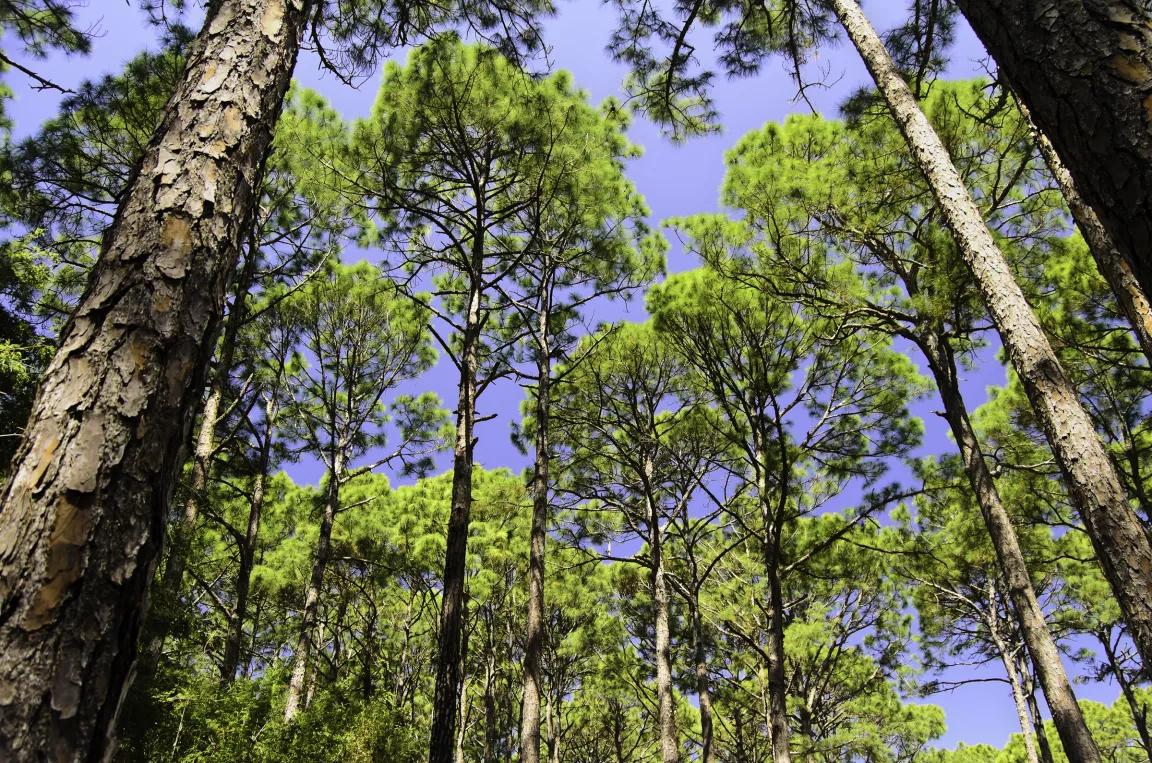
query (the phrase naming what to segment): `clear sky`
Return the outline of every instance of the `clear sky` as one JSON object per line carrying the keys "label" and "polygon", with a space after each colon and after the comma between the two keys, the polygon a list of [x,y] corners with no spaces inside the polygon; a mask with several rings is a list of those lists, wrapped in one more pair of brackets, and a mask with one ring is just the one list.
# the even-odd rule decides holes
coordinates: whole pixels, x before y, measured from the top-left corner
{"label": "clear sky", "polygon": [[[794,99],[796,87],[779,60],[769,60],[757,76],[730,82],[717,78],[713,93],[724,127],[724,132],[673,146],[650,122],[638,117],[629,132],[631,140],[644,148],[644,155],[629,164],[628,173],[651,207],[653,225],[668,217],[721,210],[719,198],[724,152],[748,131],[810,108]],[[604,51],[616,16],[613,8],[588,0],[560,1],[560,14],[547,23],[545,36],[555,68],[568,69],[593,101],[622,94],[623,67],[612,62]],[[78,12],[82,28],[92,27],[97,34],[91,55],[85,58],[51,57],[34,68],[67,88],[114,71],[142,49],[157,47],[155,30],[148,26],[136,0],[89,0]],[[1018,726],[1006,683],[975,683],[926,700],[946,708],[948,732],[938,744],[950,747],[959,742],[1003,745]],[[497,414],[495,420],[479,425],[477,459],[486,467],[507,466],[519,471],[529,463],[509,442],[510,423],[518,419],[523,392],[511,382],[494,386],[480,401],[480,414]],[[823,48],[808,67],[809,78],[830,84],[809,91],[810,102],[826,117],[836,117],[844,98],[870,81],[854,50],[843,44]],[[321,92],[346,119],[368,116],[380,81],[379,73],[352,89],[319,68],[313,55],[303,54],[295,75],[301,84]],[[13,72],[6,76],[16,95],[9,108],[17,138],[27,136],[55,112],[58,94],[33,91],[21,74]],[[990,337],[991,346],[980,364],[964,378],[964,394],[973,408],[987,400],[987,386],[1004,384],[1004,369],[995,361],[996,337]],[[947,77],[968,78],[980,75],[985,52],[961,21]],[[922,454],[954,451],[943,420],[932,412],[940,407],[931,396],[914,407],[927,429]],[[453,400],[456,380],[445,361],[412,386],[416,390],[434,390],[446,401]],[[873,0],[864,6],[876,26],[882,29],[899,22],[906,6],[904,0]],[[1113,685],[1077,685],[1079,697],[1112,703],[1118,693]],[[609,306],[597,318],[643,318],[642,300],[636,299],[630,306]],[[667,263],[670,272],[694,268],[697,263],[673,242]],[[303,462],[287,469],[298,482],[317,482],[320,476],[319,464]],[[999,678],[1003,674],[994,666],[970,675],[975,678]],[[351,261],[371,254],[352,249],[345,256]],[[702,37],[697,47],[703,52],[707,41]],[[442,457],[439,465],[445,469],[451,461]],[[911,357],[924,368],[915,352]]]}

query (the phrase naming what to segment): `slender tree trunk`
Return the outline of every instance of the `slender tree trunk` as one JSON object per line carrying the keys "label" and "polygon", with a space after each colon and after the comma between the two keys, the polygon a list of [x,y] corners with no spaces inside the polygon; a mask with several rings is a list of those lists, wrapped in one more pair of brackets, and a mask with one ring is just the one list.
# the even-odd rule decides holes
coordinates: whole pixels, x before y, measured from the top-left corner
{"label": "slender tree trunk", "polygon": [[1022,679],[1022,685],[1030,712],[1034,734],[1038,746],[1041,763],[1055,763],[1054,758],[1045,727],[1044,722],[1036,696],[1036,687],[1026,659],[1022,659],[1019,665],[1019,673]]}
{"label": "slender tree trunk", "polygon": [[694,652],[694,669],[700,717],[702,749],[700,763],[715,763],[715,752],[713,748],[713,714],[702,622],[699,609],[698,591],[693,591],[693,599],[690,603],[691,608],[693,648]]}
{"label": "slender tree trunk", "polygon": [[1031,716],[1014,657],[1008,652],[1007,647],[1000,638],[996,636],[996,646],[1004,666],[1017,713],[1028,761],[1032,763],[1040,763]]}
{"label": "slender tree trunk", "polygon": [[537,369],[535,458],[532,486],[533,508],[530,537],[528,609],[527,613],[521,722],[520,763],[539,763],[541,734],[541,664],[546,634],[544,622],[545,604],[544,594],[546,541],[549,518],[549,471],[550,459],[549,428],[551,365],[548,322],[550,306],[545,306],[540,313],[537,334]]}
{"label": "slender tree trunk", "polygon": [[284,717],[286,722],[291,722],[306,704],[305,695],[312,651],[316,640],[323,581],[330,554],[332,533],[336,515],[339,509],[339,493],[341,476],[343,472],[343,454],[336,453],[333,458],[333,466],[328,475],[328,483],[317,543],[301,616],[300,630],[293,656],[293,667],[288,688]]}
{"label": "slender tree trunk", "polygon": [[774,565],[768,572],[769,584],[769,622],[767,632],[766,650],[771,657],[768,677],[772,748],[774,763],[791,763],[789,719],[787,705],[787,683],[785,669],[784,603],[781,582]]}
{"label": "slender tree trunk", "polygon": [[1034,315],[940,139],[917,104],[879,38],[855,0],[829,0],[872,75],[929,184],[961,253],[975,278],[1007,352],[1021,380],[1064,475],[1066,483],[1145,664],[1152,663],[1152,546],[1127,498],[1116,469]]}
{"label": "slender tree trunk", "polygon": [[1112,643],[1109,631],[1095,634],[1097,639],[1102,645],[1113,674],[1129,707],[1136,728],[1146,755],[1152,763],[1152,739],[1149,734],[1148,721],[1148,707],[1141,704],[1133,689],[1132,683],[1124,672]]}
{"label": "slender tree trunk", "polygon": [[[219,359],[201,415],[201,425],[193,454],[188,494],[182,519],[173,529],[171,546],[168,550],[164,573],[158,594],[164,604],[175,606],[183,587],[183,577],[193,535],[210,475],[212,458],[216,449],[215,433],[220,417],[220,408],[233,364],[240,329],[247,320],[247,295],[255,280],[259,249],[253,233],[249,231],[249,242],[241,271],[234,286],[234,304],[225,318],[224,334],[220,344]],[[161,622],[157,636],[156,657],[167,628]]]}
{"label": "slender tree trunk", "polygon": [[768,596],[766,638],[766,652],[770,659],[768,667],[768,722],[774,763],[791,763],[790,740],[790,731],[787,707],[787,681],[785,669],[785,610],[783,592],[779,572],[778,533],[767,480],[767,460],[762,439],[756,445],[756,457],[759,467],[756,479],[758,496],[760,503],[765,536],[762,551],[765,578],[768,582]]}
{"label": "slender tree trunk", "polygon": [[1038,148],[1063,195],[1078,227],[1100,272],[1116,297],[1122,312],[1132,328],[1145,357],[1152,363],[1152,306],[1136,278],[1130,261],[1117,250],[1103,224],[1092,207],[1084,201],[1069,171],[1061,161],[1050,140],[1032,121],[1031,114],[1023,102],[1018,100],[1020,110],[1033,126],[1033,131]]}
{"label": "slender tree trunk", "polygon": [[457,420],[454,453],[451,510],[447,532],[438,654],[429,756],[429,763],[448,763],[452,761],[462,677],[462,643],[465,613],[464,597],[467,549],[471,504],[479,336],[481,300],[479,266],[475,266],[463,339],[457,409]]}
{"label": "slender tree trunk", "polygon": [[271,459],[271,450],[274,438],[273,434],[277,415],[277,397],[274,391],[267,401],[265,408],[265,429],[260,447],[244,540],[239,549],[239,567],[235,583],[236,597],[234,618],[231,622],[222,665],[222,679],[225,684],[231,683],[235,677],[240,660],[240,654],[244,637],[244,623],[247,617],[248,604],[257,543]]}
{"label": "slender tree trunk", "polygon": [[663,541],[658,504],[652,494],[651,479],[654,467],[651,456],[646,456],[644,463],[644,481],[647,505],[648,543],[651,560],[650,579],[654,622],[656,683],[658,706],[658,733],[662,763],[678,763],[680,757],[675,715],[675,701],[671,663],[671,646],[669,616],[670,605],[663,554]]}
{"label": "slender tree trunk", "polygon": [[1021,630],[1024,641],[1037,668],[1041,684],[1061,740],[1071,759],[1091,763],[1101,758],[1087,727],[1033,588],[1018,538],[986,463],[960,391],[956,365],[946,338],[933,332],[927,332],[919,338],[918,343],[927,359],[943,403],[945,416],[959,449],[966,473],[990,536],[1007,592],[1007,597]]}
{"label": "slender tree trunk", "polygon": [[1152,129],[1152,11],[1144,0],[957,0],[957,4],[998,65],[1001,75],[1029,108],[1038,126],[1051,140],[1087,202],[1093,207],[1119,251],[1129,259],[1145,295],[1152,294]]}
{"label": "slender tree trunk", "polygon": [[100,760],[110,754],[118,709],[131,680],[141,622],[190,423],[199,401],[227,286],[253,212],[264,163],[310,10],[310,0],[223,0],[212,5],[204,28],[189,50],[185,72],[107,233],[84,295],[59,337],[60,347],[46,371],[0,502],[0,759]]}

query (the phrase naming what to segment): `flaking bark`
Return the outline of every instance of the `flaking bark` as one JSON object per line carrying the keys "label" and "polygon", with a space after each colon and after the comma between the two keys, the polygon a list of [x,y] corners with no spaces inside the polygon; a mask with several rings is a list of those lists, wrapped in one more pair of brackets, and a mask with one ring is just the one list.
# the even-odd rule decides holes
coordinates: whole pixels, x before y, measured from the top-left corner
{"label": "flaking bark", "polygon": [[227,0],[213,4],[205,26],[189,51],[185,74],[124,197],[74,315],[61,332],[59,350],[46,371],[0,504],[0,760],[97,761],[112,755],[112,733],[121,699],[130,683],[149,586],[162,542],[166,515],[223,308],[225,291],[252,216],[265,159],[290,78],[310,4],[305,0]]}

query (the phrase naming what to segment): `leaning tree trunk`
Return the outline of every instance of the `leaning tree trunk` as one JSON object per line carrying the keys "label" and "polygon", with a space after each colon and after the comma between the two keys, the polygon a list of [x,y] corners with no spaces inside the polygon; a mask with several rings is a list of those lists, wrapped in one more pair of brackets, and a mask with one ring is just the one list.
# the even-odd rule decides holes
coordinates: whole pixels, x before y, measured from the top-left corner
{"label": "leaning tree trunk", "polygon": [[[481,298],[480,275],[476,275],[470,291],[462,346],[450,514],[447,533],[432,725],[429,749],[429,763],[449,763],[453,760],[462,684],[462,649],[465,609],[464,597],[474,455],[474,441]],[[477,248],[483,247],[477,236]]]}
{"label": "leaning tree trunk", "polygon": [[1039,128],[1049,137],[1087,202],[1093,207],[1119,251],[1129,259],[1145,295],[1152,295],[1152,46],[1152,11],[1144,0],[958,0],[958,6],[997,63],[1001,74],[1030,110]]}
{"label": "leaning tree trunk", "polygon": [[1012,273],[940,139],[918,105],[883,44],[855,0],[829,0],[838,17],[875,80],[930,187],[964,259],[973,274],[1006,349],[1058,461],[1070,493],[1145,664],[1152,664],[1152,546],[1127,498],[1115,468]]}
{"label": "leaning tree trunk", "polygon": [[300,630],[296,647],[293,652],[293,669],[290,677],[284,714],[284,721],[291,722],[306,704],[305,695],[308,682],[310,658],[318,633],[320,600],[325,572],[330,556],[332,533],[336,515],[339,510],[339,492],[343,468],[343,457],[338,453],[333,456],[332,468],[328,475],[328,484],[313,562],[301,617]]}
{"label": "leaning tree trunk", "polygon": [[[221,342],[218,362],[201,415],[201,424],[193,453],[187,498],[183,516],[173,529],[171,546],[167,549],[167,560],[158,594],[162,607],[175,605],[182,589],[184,571],[201,505],[204,500],[216,445],[215,435],[224,393],[234,361],[239,332],[247,317],[247,304],[248,294],[255,280],[259,248],[255,235],[250,230],[246,256],[233,289],[235,296],[232,307],[225,319],[224,335]],[[161,623],[156,634],[157,643],[164,639],[167,623]]]}
{"label": "leaning tree trunk", "polygon": [[1036,696],[1036,687],[1026,659],[1022,659],[1019,664],[1019,674],[1021,675],[1023,687],[1030,713],[1035,738],[1037,742],[1041,763],[1055,763],[1042,716]]}
{"label": "leaning tree trunk", "polygon": [[60,347],[45,373],[6,487],[0,495],[0,759],[99,760],[109,755],[118,708],[131,679],[149,585],[162,542],[167,512],[223,307],[225,291],[256,201],[264,161],[288,86],[309,8],[309,0],[223,0],[213,4],[204,28],[190,49],[184,76],[106,234],[85,294],[60,335]]}
{"label": "leaning tree trunk", "polygon": [[930,332],[919,338],[918,343],[927,360],[944,407],[944,415],[959,449],[964,468],[989,534],[1006,587],[1011,610],[1020,626],[1024,641],[1037,668],[1038,676],[1060,737],[1071,759],[1088,763],[1100,760],[1100,754],[1089,732],[1060,657],[1059,650],[1049,630],[1029,575],[1026,562],[1008,512],[1003,504],[971,423],[960,389],[956,364],[946,337]]}
{"label": "leaning tree trunk", "polygon": [[[1011,653],[1003,638],[995,630],[995,623],[988,623],[997,650],[1000,656],[1010,688],[1019,723],[1027,757],[1029,763],[1040,763],[1036,744],[1035,733],[1032,723],[1029,709],[1019,673],[1016,668],[1015,656]],[[993,612],[991,617],[995,618],[997,613]],[[994,601],[992,607],[996,606]]]}
{"label": "leaning tree trunk", "polygon": [[1092,207],[1085,202],[1067,168],[1060,159],[1048,137],[1036,127],[1030,112],[1022,102],[1018,101],[1020,110],[1032,125],[1036,144],[1063,196],[1099,270],[1111,289],[1123,314],[1130,325],[1146,358],[1152,363],[1152,306],[1136,278],[1130,261],[1116,249],[1108,232]]}
{"label": "leaning tree trunk", "polygon": [[529,585],[525,640],[523,692],[521,710],[520,759],[522,763],[539,763],[541,736],[541,662],[545,638],[544,611],[545,550],[549,515],[549,423],[551,367],[548,318],[549,306],[541,310],[538,327],[535,459],[532,485],[533,509],[530,534]]}

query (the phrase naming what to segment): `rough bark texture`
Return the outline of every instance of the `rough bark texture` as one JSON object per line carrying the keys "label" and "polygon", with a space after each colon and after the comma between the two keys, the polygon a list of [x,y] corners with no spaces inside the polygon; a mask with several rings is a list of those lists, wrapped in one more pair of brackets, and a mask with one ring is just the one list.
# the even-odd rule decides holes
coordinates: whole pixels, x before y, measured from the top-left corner
{"label": "rough bark texture", "polygon": [[[1152,306],[1136,278],[1130,261],[1116,249],[1108,232],[1092,207],[1085,202],[1067,168],[1062,162],[1048,137],[1032,123],[1037,146],[1059,187],[1101,273],[1116,297],[1121,310],[1131,327],[1145,356],[1152,362]],[[1031,121],[1030,111],[1020,102],[1021,111]]]}
{"label": "rough bark texture", "polygon": [[293,654],[293,667],[288,688],[284,717],[286,722],[291,722],[306,703],[305,698],[309,675],[310,660],[319,629],[319,612],[323,581],[330,555],[331,539],[336,515],[339,510],[339,491],[343,469],[343,459],[338,454],[333,457],[333,468],[328,475],[328,484],[313,562],[302,611],[299,636]]}
{"label": "rough bark texture", "polygon": [[1144,294],[1152,294],[1152,52],[1152,11],[1144,0],[957,0],[958,6],[997,63],[1001,74],[1028,107],[1041,131],[1050,138],[1087,202],[1093,207],[1118,249],[1131,261]]}
{"label": "rough bark texture", "polygon": [[1057,730],[1071,759],[1090,763],[1101,760],[1100,754],[1089,732],[1065,671],[1057,646],[1050,633],[1030,579],[1017,535],[1001,499],[969,418],[959,385],[956,362],[945,337],[928,332],[919,343],[927,359],[943,403],[945,416],[959,449],[966,473],[990,536],[1012,610],[1021,629],[1022,636],[1035,665]]}
{"label": "rough bark texture", "polygon": [[109,755],[118,706],[131,678],[141,621],[189,426],[200,397],[227,286],[253,207],[265,157],[289,82],[308,8],[307,0],[227,0],[217,3],[189,53],[186,73],[106,235],[86,292],[60,337],[60,348],[47,370],[0,504],[0,760],[98,761]]}
{"label": "rough bark texture", "polygon": [[539,763],[541,736],[541,661],[545,638],[544,621],[545,601],[544,597],[545,551],[549,512],[549,429],[551,365],[548,339],[547,310],[543,310],[540,317],[537,369],[535,460],[532,485],[533,509],[530,537],[528,608],[526,622],[520,749],[522,763]]}
{"label": "rough bark texture", "polygon": [[[465,610],[464,597],[474,455],[474,439],[481,298],[478,276],[471,287],[462,346],[450,514],[446,537],[446,547],[432,726],[429,753],[429,763],[451,763],[455,745],[463,674],[462,665],[462,646]],[[477,236],[477,258],[482,257],[482,243]],[[473,272],[482,272],[477,261]]]}
{"label": "rough bark texture", "polygon": [[999,249],[943,145],[917,103],[869,21],[854,0],[831,0],[832,6],[876,82],[929,185],[962,254],[975,279],[1005,347],[1062,470],[1070,494],[1096,550],[1101,566],[1119,603],[1145,664],[1152,664],[1152,546],[1130,504],[1112,462]]}

